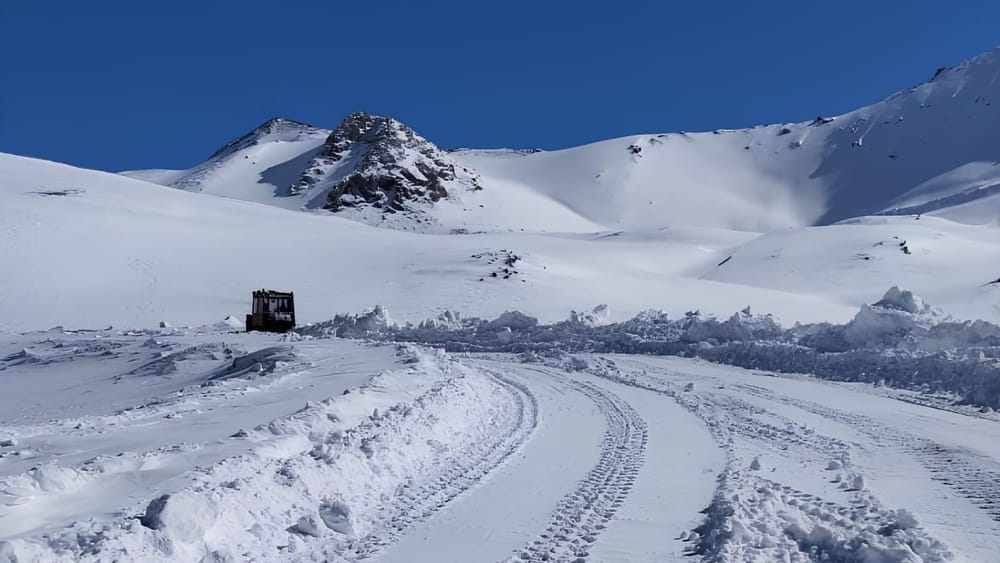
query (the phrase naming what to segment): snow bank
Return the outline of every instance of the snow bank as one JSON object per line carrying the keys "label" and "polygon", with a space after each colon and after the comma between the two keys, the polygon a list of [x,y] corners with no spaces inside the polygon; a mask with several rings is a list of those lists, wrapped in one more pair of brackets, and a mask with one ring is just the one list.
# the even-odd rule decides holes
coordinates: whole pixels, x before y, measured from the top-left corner
{"label": "snow bank", "polygon": [[[49,537],[14,540],[4,546],[17,561],[46,560],[101,561],[112,560],[172,561],[285,560],[291,558],[336,560],[362,558],[377,552],[393,534],[414,519],[425,517],[446,501],[474,484],[515,450],[535,426],[535,408],[524,390],[500,377],[472,370],[441,351],[426,351],[407,346],[400,349],[409,367],[380,373],[359,390],[310,403],[296,413],[232,437],[255,442],[252,453],[225,460],[195,476],[194,483],[177,492],[152,498],[136,518],[110,523],[82,522]],[[66,486],[67,476],[40,469],[36,481],[47,486]],[[264,349],[259,354],[273,357],[275,349]]]}
{"label": "snow bank", "polygon": [[[830,380],[876,383],[918,391],[951,394],[958,402],[1000,410],[1000,326],[984,321],[955,321],[908,291],[893,286],[877,303],[862,306],[851,322],[840,325],[824,323],[783,327],[770,315],[757,315],[747,308],[723,320],[694,311],[675,319],[660,311],[646,311],[622,323],[603,324],[574,312],[567,321],[546,325],[520,312],[508,312],[493,321],[451,313],[416,325],[366,321],[374,312],[357,317],[340,315],[330,322],[301,329],[301,334],[362,337],[376,340],[415,342],[460,352],[552,353],[571,352],[621,353],[693,356],[735,366],[781,372],[811,374]],[[387,318],[384,310],[375,317]]]}

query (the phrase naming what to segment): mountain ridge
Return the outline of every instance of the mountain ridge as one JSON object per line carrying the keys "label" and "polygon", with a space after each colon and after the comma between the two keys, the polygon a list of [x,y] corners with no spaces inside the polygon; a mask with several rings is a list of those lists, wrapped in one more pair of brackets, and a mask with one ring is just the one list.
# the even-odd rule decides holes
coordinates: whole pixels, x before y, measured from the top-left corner
{"label": "mountain ridge", "polygon": [[[607,229],[647,229],[673,225],[697,225],[764,232],[778,228],[833,224],[851,217],[922,210],[962,222],[1000,224],[1000,199],[989,187],[1000,183],[1000,106],[991,103],[1000,96],[1000,46],[953,66],[938,68],[931,79],[839,116],[741,129],[635,135],[552,151],[533,149],[453,149],[445,151],[395,119],[354,111],[333,131],[278,117],[221,147],[208,161],[186,171],[134,171],[125,174],[175,187],[296,209],[323,209],[378,226],[439,232],[478,230],[549,230],[560,226],[594,224]],[[520,220],[512,211],[497,219],[477,211],[508,198],[518,207],[545,206],[566,217],[552,222]]]}

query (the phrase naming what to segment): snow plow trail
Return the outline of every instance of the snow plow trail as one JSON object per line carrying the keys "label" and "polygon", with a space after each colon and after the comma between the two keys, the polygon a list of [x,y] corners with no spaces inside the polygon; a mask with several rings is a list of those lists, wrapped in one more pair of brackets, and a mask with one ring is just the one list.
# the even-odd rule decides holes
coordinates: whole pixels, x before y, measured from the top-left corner
{"label": "snow plow trail", "polygon": [[472,443],[466,450],[444,451],[434,462],[439,468],[436,474],[424,476],[421,484],[410,480],[397,489],[395,502],[388,502],[375,518],[379,524],[374,532],[357,540],[351,540],[338,556],[348,560],[369,558],[394,541],[412,525],[428,518],[458,496],[481,483],[487,475],[511,457],[530,437],[537,425],[538,413],[537,400],[527,387],[498,373],[487,373],[509,395],[510,407],[493,421],[493,431],[485,435],[485,440]]}
{"label": "snow plow trail", "polygon": [[705,425],[668,397],[609,382],[585,373],[574,373],[554,368],[498,360],[468,362],[489,372],[501,372],[529,388],[539,401],[539,427],[524,448],[480,485],[405,533],[376,560],[383,562],[612,561],[683,561],[685,544],[676,539],[700,520],[699,512],[709,501],[724,460]]}
{"label": "snow plow trail", "polygon": [[647,438],[646,423],[628,403],[611,393],[589,384],[574,384],[576,388],[591,399],[604,415],[607,427],[603,440],[599,460],[576,489],[560,501],[544,532],[527,546],[519,550],[511,560],[530,561],[570,560],[585,561],[591,548],[628,496],[643,464]]}
{"label": "snow plow trail", "polygon": [[[118,334],[110,338],[78,337],[70,348],[44,339],[7,358],[6,385],[28,380],[61,386],[60,374],[90,366],[87,383],[115,400],[106,404],[82,403],[65,393],[72,415],[59,420],[57,411],[16,415],[0,441],[0,562],[104,561],[304,561],[409,563],[590,562],[813,563],[912,563],[993,562],[1000,549],[1000,422],[898,400],[887,390],[746,370],[683,358],[590,354],[460,355],[408,344],[372,347],[326,339],[274,343],[258,335],[222,345],[218,335],[149,338]],[[246,363],[250,357],[253,377],[211,384]],[[186,464],[168,464],[143,452],[161,448]],[[281,359],[270,373],[260,361],[280,352]],[[140,405],[118,411],[125,399]]]}
{"label": "snow plow trail", "polygon": [[833,384],[809,378],[768,374],[676,358],[647,358],[616,356],[610,358],[611,369],[598,370],[603,377],[673,397],[707,423],[718,441],[726,447],[728,462],[703,522],[688,534],[689,553],[710,562],[833,561],[943,562],[948,561],[991,562],[1000,550],[1000,528],[996,520],[998,495],[996,480],[1000,466],[1000,423],[902,401],[871,392],[869,386]]}
{"label": "snow plow trail", "polygon": [[501,362],[475,362],[474,367],[525,386],[537,400],[539,421],[534,434],[521,450],[500,467],[485,481],[426,520],[411,527],[376,560],[383,562],[437,561],[442,562],[495,562],[505,558],[543,531],[556,504],[586,478],[588,470],[600,462],[601,446],[606,425],[596,404],[565,377],[525,372],[513,365]]}

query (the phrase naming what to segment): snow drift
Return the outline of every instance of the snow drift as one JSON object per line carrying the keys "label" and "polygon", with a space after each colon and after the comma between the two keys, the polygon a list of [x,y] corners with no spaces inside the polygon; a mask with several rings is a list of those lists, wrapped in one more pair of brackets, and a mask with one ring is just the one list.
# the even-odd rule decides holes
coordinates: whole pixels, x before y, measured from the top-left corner
{"label": "snow drift", "polygon": [[579,352],[645,354],[692,356],[739,367],[813,375],[829,380],[875,383],[926,392],[951,394],[955,401],[1000,410],[1000,326],[983,321],[955,321],[908,291],[893,287],[876,303],[862,307],[852,320],[844,324],[817,323],[783,328],[772,315],[756,315],[747,308],[723,320],[694,311],[676,320],[659,311],[648,311],[624,322],[601,325],[580,321],[579,314],[556,324],[539,324],[536,319],[519,312],[508,312],[494,320],[466,317],[450,312],[416,325],[380,324],[362,332],[347,332],[344,327],[356,327],[373,313],[340,316],[332,321],[298,329],[301,334],[312,336],[353,336],[379,340],[415,342],[461,352],[502,352],[527,354]]}

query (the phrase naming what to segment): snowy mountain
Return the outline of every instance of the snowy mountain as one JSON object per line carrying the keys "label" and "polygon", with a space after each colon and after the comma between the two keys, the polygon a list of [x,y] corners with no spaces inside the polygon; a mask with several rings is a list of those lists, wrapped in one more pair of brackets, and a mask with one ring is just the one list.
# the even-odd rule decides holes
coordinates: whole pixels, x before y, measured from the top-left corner
{"label": "snowy mountain", "polygon": [[449,309],[488,317],[516,307],[550,322],[606,302],[617,319],[654,307],[678,316],[693,309],[725,316],[746,306],[776,314],[784,321],[846,320],[860,304],[874,302],[893,284],[910,289],[962,318],[1000,319],[1000,285],[987,283],[998,278],[996,228],[958,224],[941,218],[886,217],[833,226],[778,231],[762,236],[749,232],[697,227],[576,233],[488,232],[442,237],[373,227],[333,215],[312,214],[158,186],[117,175],[11,155],[0,155],[0,226],[0,257],[20,274],[0,277],[0,329],[22,330],[52,327],[155,326],[160,320],[189,325],[212,323],[231,315],[240,319],[251,291],[262,286],[296,291],[300,322],[322,321],[333,315],[383,304],[400,320],[416,322]]}
{"label": "snowy mountain", "polygon": [[482,189],[476,176],[470,171],[458,165],[444,152],[396,120],[358,112],[348,115],[326,140],[322,151],[311,162],[299,183],[298,190],[320,187],[327,193],[324,208],[335,211],[345,208],[373,207],[387,213],[417,211],[414,207],[420,204],[430,204],[447,197],[451,191]]}
{"label": "snowy mountain", "polygon": [[[803,123],[713,133],[648,135],[612,140],[560,151],[472,150],[443,151],[396,120],[355,112],[332,131],[285,119],[273,119],[221,148],[204,163],[186,171],[139,171],[116,175],[8,155],[0,157],[0,215],[4,231],[0,254],[6,263],[29,265],[31,275],[0,277],[0,329],[41,328],[57,324],[151,326],[162,320],[199,325],[242,313],[249,290],[263,286],[294,289],[306,304],[300,319],[309,322],[382,303],[404,320],[418,321],[450,308],[490,317],[515,306],[548,321],[606,302],[617,319],[651,307],[677,314],[694,309],[724,315],[747,306],[774,313],[786,321],[845,320],[853,310],[896,285],[914,291],[960,318],[1000,319],[997,259],[997,105],[993,103],[1000,52],[995,50],[937,74],[932,81],[850,114]],[[444,237],[415,236],[411,233],[463,233]],[[74,284],[62,284],[64,270],[74,272]],[[118,297],[94,296],[95,287]]]}
{"label": "snowy mountain", "polygon": [[[971,224],[1000,224],[1000,47],[955,66],[938,70],[929,81],[842,116],[738,130],[636,135],[558,151],[460,150],[447,154],[395,119],[352,113],[332,132],[285,120],[274,120],[226,146],[201,165],[183,172],[143,171],[125,174],[176,187],[297,209],[328,209],[371,224],[410,230],[545,230],[644,229],[675,225],[694,225],[763,232],[778,228],[831,224],[852,217],[876,214],[905,215],[932,214]],[[526,217],[516,212],[540,206],[550,211]]]}
{"label": "snowy mountain", "polygon": [[[344,562],[699,561],[704,563],[839,562],[920,563],[995,562],[1000,549],[1000,208],[996,97],[1000,50],[937,73],[932,81],[845,116],[747,130],[634,136],[560,151],[442,150],[395,119],[354,112],[332,131],[281,118],[268,121],[188,170],[149,170],[112,174],[0,152],[0,563],[316,561]],[[252,289],[294,290],[299,326],[285,335],[241,330]]]}
{"label": "snowy mountain", "polygon": [[769,125],[751,129],[632,136],[560,151],[520,155],[475,150],[457,154],[459,160],[482,173],[486,190],[493,178],[526,185],[559,201],[587,217],[611,228],[646,228],[680,224],[694,224],[763,231],[790,226],[823,225],[858,216],[874,214],[934,214],[973,224],[998,224],[1000,217],[1000,54],[1000,47],[952,68],[940,69],[930,81],[893,95],[883,101],[838,117],[818,117],[810,122]]}

